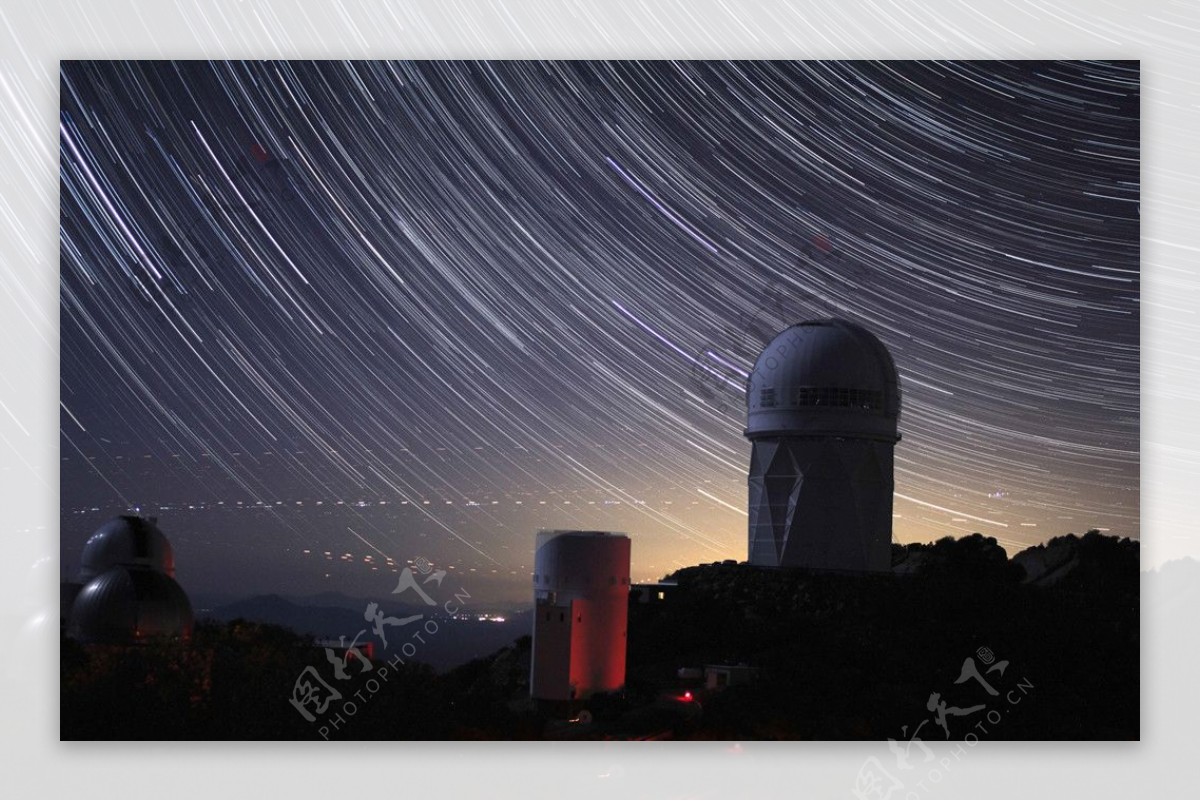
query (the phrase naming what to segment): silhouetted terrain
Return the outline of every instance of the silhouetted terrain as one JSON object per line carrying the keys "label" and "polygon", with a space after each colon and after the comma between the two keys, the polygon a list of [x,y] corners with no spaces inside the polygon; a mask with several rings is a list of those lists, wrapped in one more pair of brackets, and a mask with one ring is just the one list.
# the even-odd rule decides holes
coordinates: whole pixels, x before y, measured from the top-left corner
{"label": "silhouetted terrain", "polygon": [[[903,739],[925,720],[923,739],[961,739],[990,713],[1001,722],[987,727],[986,739],[1138,739],[1139,728],[1139,544],[1091,533],[1054,539],[1042,550],[1061,551],[1075,564],[1050,582],[1039,568],[1027,572],[1020,557],[1009,562],[995,540],[978,535],[926,545],[894,546],[895,573],[873,577],[762,569],[727,563],[678,570],[679,591],[660,604],[630,607],[629,684],[667,682],[679,667],[745,662],[758,668],[758,681],[712,694],[704,705],[703,735],[721,738]],[[966,709],[983,704],[975,713],[947,717],[948,738],[926,706],[935,691],[948,706]],[[976,678],[960,679],[967,659],[997,695],[993,697]],[[990,673],[979,649],[990,649],[992,665],[1008,664]]]}
{"label": "silhouetted terrain", "polygon": [[[377,650],[370,672],[351,660],[345,679],[332,679],[326,655],[305,637],[278,626],[240,621],[199,623],[191,643],[127,649],[83,648],[64,638],[62,654],[62,739],[558,739],[577,738],[832,739],[959,740],[971,733],[982,739],[1137,739],[1139,735],[1139,543],[1091,533],[1065,536],[1008,559],[994,540],[978,536],[893,548],[894,574],[866,576],[766,569],[730,562],[686,568],[671,576],[679,585],[660,602],[630,604],[627,692],[579,703],[592,722],[566,723],[538,713],[528,699],[529,637],[440,675],[423,663],[422,651],[401,663],[397,649]],[[310,723],[289,701],[305,669],[314,668],[341,696]],[[679,669],[741,663],[757,671],[752,681],[719,689],[706,689],[702,678],[680,679]],[[1185,568],[1147,575],[1187,588]]]}

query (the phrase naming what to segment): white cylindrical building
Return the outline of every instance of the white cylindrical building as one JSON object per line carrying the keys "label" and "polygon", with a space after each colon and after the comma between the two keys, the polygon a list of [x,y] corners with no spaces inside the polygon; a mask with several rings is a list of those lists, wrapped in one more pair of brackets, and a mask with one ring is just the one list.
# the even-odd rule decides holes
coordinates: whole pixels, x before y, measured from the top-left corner
{"label": "white cylindrical building", "polygon": [[544,701],[568,701],[586,698],[597,692],[613,692],[624,686],[631,543],[623,533],[591,531],[542,531],[537,534],[533,582],[535,600],[531,670],[531,697]]}
{"label": "white cylindrical building", "polygon": [[855,571],[885,571],[890,569],[894,445],[899,439],[900,388],[897,370],[888,349],[874,334],[858,324],[840,318],[800,322],[777,334],[761,353],[747,382],[748,421],[745,435],[753,442],[749,478],[749,562],[757,565]]}

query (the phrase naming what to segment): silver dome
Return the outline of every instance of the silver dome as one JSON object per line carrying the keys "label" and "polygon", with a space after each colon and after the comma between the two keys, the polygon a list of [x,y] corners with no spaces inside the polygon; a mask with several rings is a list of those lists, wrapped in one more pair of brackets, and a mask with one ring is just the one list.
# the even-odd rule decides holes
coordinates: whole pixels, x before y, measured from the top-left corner
{"label": "silver dome", "polygon": [[193,621],[193,612],[187,595],[177,582],[167,574],[145,567],[116,566],[89,581],[78,593],[72,606],[68,628],[69,635],[83,643],[134,644],[161,638],[190,638]]}
{"label": "silver dome", "polygon": [[889,351],[875,335],[856,323],[837,318],[799,322],[776,335],[761,353],[747,382],[748,425],[745,433],[747,437],[794,436],[843,436],[896,442],[900,402],[900,389],[897,370]]}
{"label": "silver dome", "polygon": [[117,565],[146,567],[173,577],[175,572],[173,550],[168,540],[155,524],[154,520],[132,515],[115,517],[102,525],[88,540],[84,547],[81,559],[80,581],[86,582]]}

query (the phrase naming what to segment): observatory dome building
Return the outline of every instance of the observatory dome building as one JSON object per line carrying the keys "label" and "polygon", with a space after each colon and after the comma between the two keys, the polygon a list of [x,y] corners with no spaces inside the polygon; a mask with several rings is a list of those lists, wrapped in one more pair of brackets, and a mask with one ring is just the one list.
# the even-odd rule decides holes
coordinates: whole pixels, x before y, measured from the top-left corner
{"label": "observatory dome building", "polygon": [[68,635],[83,643],[125,645],[138,644],[154,639],[189,638],[192,630],[193,612],[187,595],[174,578],[174,555],[169,542],[150,517],[122,516],[106,522],[89,539],[84,547],[78,583],[63,598],[71,602],[65,619]]}
{"label": "observatory dome building", "polygon": [[533,579],[535,600],[531,669],[531,696],[535,699],[560,702],[587,698],[596,693],[618,691],[625,683],[631,542],[623,533],[592,531],[540,531],[537,536]]}
{"label": "observatory dome building", "polygon": [[175,571],[173,550],[168,540],[156,524],[156,520],[130,515],[123,515],[111,519],[98,528],[85,544],[81,559],[80,580],[89,580],[115,565],[124,565],[148,567],[173,578]]}
{"label": "observatory dome building", "polygon": [[104,572],[83,586],[73,604],[68,632],[76,639],[87,643],[131,644],[153,639],[185,637],[191,633],[192,612],[189,600],[180,585],[164,573],[142,567],[119,565]]}
{"label": "observatory dome building", "polygon": [[875,335],[858,324],[840,318],[800,322],[778,333],[762,351],[747,382],[748,423],[744,434],[753,442],[749,478],[749,563],[759,565],[853,571],[886,571],[890,569],[894,445],[900,438],[897,430],[901,400],[898,373],[889,351]]}

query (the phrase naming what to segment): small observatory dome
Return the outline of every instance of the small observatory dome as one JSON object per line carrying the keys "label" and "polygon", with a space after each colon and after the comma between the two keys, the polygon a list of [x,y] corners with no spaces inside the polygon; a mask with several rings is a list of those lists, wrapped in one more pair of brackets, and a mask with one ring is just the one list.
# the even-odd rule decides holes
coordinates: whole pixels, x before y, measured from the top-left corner
{"label": "small observatory dome", "polygon": [[168,540],[155,524],[155,519],[129,515],[123,515],[107,521],[90,537],[84,547],[81,559],[80,581],[86,582],[118,565],[147,567],[173,578],[175,571],[173,550]]}
{"label": "small observatory dome", "polygon": [[93,578],[79,591],[71,610],[68,633],[82,643],[135,644],[158,638],[188,638],[191,634],[193,619],[192,609],[186,593],[172,577],[149,567],[118,565]]}
{"label": "small observatory dome", "polygon": [[881,341],[864,327],[844,319],[823,319],[797,323],[777,334],[762,351],[747,382],[748,423],[745,435],[751,438],[778,436],[845,436],[895,442],[900,408],[900,391],[897,371],[892,357]]}

